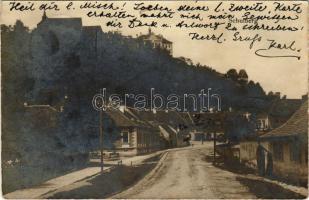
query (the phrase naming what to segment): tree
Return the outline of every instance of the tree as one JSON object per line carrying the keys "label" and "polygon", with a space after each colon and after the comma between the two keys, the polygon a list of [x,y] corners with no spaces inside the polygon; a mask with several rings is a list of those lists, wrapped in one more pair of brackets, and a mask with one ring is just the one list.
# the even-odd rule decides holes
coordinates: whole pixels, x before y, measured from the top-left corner
{"label": "tree", "polygon": [[242,68],[239,72],[238,76],[238,80],[242,83],[247,83],[248,81],[248,77],[247,72],[243,69]]}
{"label": "tree", "polygon": [[226,74],[226,77],[232,79],[233,81],[237,81],[238,79],[238,74],[236,70],[237,69],[231,68],[233,69],[228,70]]}

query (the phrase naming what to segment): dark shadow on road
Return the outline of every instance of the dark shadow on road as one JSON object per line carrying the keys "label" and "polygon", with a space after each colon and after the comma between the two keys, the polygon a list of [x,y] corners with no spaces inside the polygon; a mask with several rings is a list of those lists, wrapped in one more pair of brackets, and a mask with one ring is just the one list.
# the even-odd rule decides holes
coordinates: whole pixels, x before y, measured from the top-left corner
{"label": "dark shadow on road", "polygon": [[205,157],[205,161],[213,163],[215,167],[217,167],[223,170],[229,171],[238,174],[243,174],[241,175],[248,174],[255,174],[255,170],[252,169],[245,166],[241,164],[236,160],[231,160],[225,159],[221,156],[217,156],[216,158],[216,162],[212,162],[214,161],[213,156],[206,155],[208,156]]}
{"label": "dark shadow on road", "polygon": [[138,165],[128,166],[122,165],[115,168],[109,172],[103,173],[105,174],[95,176],[86,180],[81,181],[74,184],[65,188],[61,191],[48,197],[54,199],[76,199],[103,198],[107,198],[107,197],[120,192],[130,187],[136,183],[146,175],[152,169],[156,166],[156,162],[159,160],[160,156],[155,157],[147,160],[145,160],[143,164]]}
{"label": "dark shadow on road", "polygon": [[223,170],[229,171],[238,174],[243,174],[241,175],[251,174],[255,174],[256,172],[255,170],[247,167],[243,165],[236,161],[229,161],[225,162],[217,162],[216,161],[215,166]]}
{"label": "dark shadow on road", "polygon": [[[242,175],[247,175],[252,174],[256,175],[256,170],[249,168],[244,165],[243,165],[237,160],[229,160],[225,159],[221,156],[217,156],[214,166],[223,170],[231,172],[240,175],[236,177],[236,181],[237,180],[243,185],[249,188],[249,191],[253,193],[257,198],[268,199],[305,199],[306,197],[304,196],[288,190],[284,188],[279,185],[262,180],[252,179],[253,178],[248,178],[241,176]],[[211,162],[214,163],[213,160],[213,156],[206,156],[205,159],[207,162]]]}
{"label": "dark shadow on road", "polygon": [[242,184],[248,187],[250,191],[251,192],[255,194],[258,198],[269,199],[305,199],[305,196],[289,191],[278,185],[260,180],[257,180],[248,178],[240,177],[235,178]]}

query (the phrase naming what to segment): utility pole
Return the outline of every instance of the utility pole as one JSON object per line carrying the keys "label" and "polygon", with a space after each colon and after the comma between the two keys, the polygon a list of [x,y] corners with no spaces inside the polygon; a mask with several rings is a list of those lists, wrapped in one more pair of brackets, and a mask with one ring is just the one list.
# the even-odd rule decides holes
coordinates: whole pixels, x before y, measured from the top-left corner
{"label": "utility pole", "polygon": [[214,148],[213,159],[213,163],[216,164],[216,130],[214,130],[214,141],[213,145],[214,143],[214,147],[213,150]]}
{"label": "utility pole", "polygon": [[100,136],[99,141],[100,139],[100,154],[101,164],[100,162],[101,166],[101,173],[103,173],[103,165],[104,167],[103,158],[103,101],[102,103],[102,109],[100,111],[100,117],[99,122],[100,120],[99,124]]}

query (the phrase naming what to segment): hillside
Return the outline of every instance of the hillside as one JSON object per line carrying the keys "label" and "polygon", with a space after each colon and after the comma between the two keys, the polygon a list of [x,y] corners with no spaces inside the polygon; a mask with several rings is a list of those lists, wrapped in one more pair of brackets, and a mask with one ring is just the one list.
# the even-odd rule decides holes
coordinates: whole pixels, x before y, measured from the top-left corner
{"label": "hillside", "polygon": [[[166,52],[159,49],[153,49],[150,45],[139,40],[114,33],[106,33],[98,31],[98,27],[82,27],[80,21],[68,19],[73,22],[60,23],[58,19],[45,24],[39,24],[37,28],[31,31],[18,20],[14,26],[1,26],[2,47],[1,51],[2,67],[2,138],[2,157],[4,162],[3,169],[15,173],[5,173],[9,176],[4,178],[4,183],[14,184],[4,186],[6,192],[31,184],[35,184],[45,178],[51,177],[67,169],[62,169],[62,161],[70,161],[64,166],[78,167],[84,162],[89,151],[98,148],[98,113],[92,108],[92,97],[104,87],[110,93],[123,94],[128,93],[149,95],[150,87],[166,97],[170,94],[176,94],[181,96],[185,93],[198,94],[203,89],[212,88],[213,92],[221,96],[223,111],[231,107],[235,110],[257,110],[265,108],[268,103],[263,90],[259,85],[252,82],[242,83],[227,77],[206,66],[189,65],[185,62],[171,56]],[[105,120],[104,141],[106,147],[112,147],[113,140],[118,137],[113,129],[109,129],[107,120]],[[43,175],[35,179],[22,178],[23,182],[16,183],[8,180],[14,180],[29,176],[36,168],[41,170],[37,172]],[[49,156],[53,148],[53,158]],[[187,109],[192,108],[189,101]]]}

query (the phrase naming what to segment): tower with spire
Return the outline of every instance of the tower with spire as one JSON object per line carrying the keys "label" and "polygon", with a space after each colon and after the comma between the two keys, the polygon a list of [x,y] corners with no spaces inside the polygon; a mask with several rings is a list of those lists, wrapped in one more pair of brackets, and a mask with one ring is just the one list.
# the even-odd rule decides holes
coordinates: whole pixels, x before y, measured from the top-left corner
{"label": "tower with spire", "polygon": [[43,13],[42,20],[40,21],[45,21],[47,18],[46,11],[45,9]]}
{"label": "tower with spire", "polygon": [[45,10],[44,10],[41,21],[37,24],[40,25],[45,22],[48,18]]}

